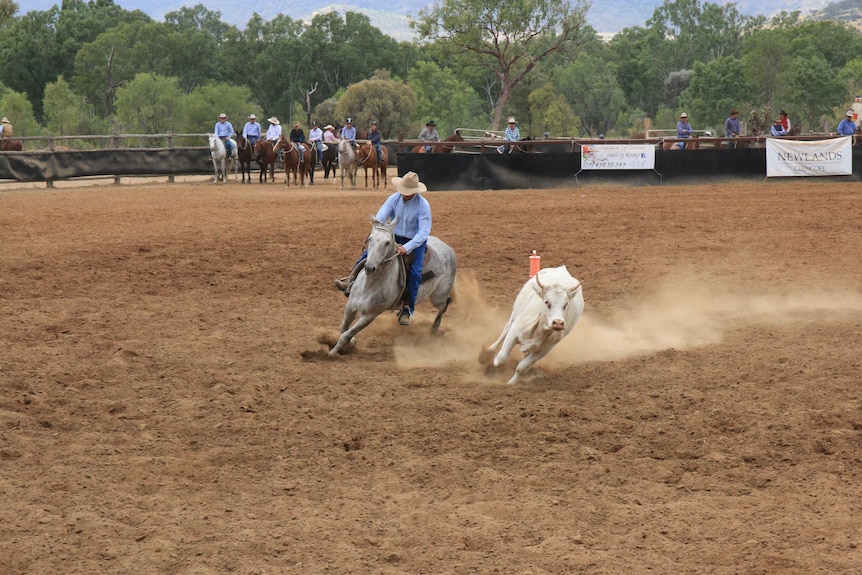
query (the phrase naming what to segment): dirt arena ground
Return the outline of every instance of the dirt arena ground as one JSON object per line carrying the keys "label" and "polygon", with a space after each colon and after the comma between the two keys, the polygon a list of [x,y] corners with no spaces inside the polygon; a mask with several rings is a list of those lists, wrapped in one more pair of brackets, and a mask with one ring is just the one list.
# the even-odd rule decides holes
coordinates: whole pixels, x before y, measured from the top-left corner
{"label": "dirt arena ground", "polygon": [[[458,294],[443,322],[443,337],[428,336],[433,311],[420,306],[414,326],[404,328],[388,313],[359,335],[355,352],[330,361],[319,342],[337,330],[345,299],[329,282],[347,272],[387,191],[286,187],[199,183],[0,188],[0,573],[45,575],[516,574],[810,575],[859,573],[862,568],[862,262],[862,185],[799,180],[688,187],[633,188],[608,186],[553,190],[429,192],[436,233],[459,255]],[[496,338],[527,275],[529,250],[538,249],[544,266],[566,265],[584,284],[586,311],[577,327],[525,384],[506,386],[512,368],[487,376],[477,361],[481,345]]]}

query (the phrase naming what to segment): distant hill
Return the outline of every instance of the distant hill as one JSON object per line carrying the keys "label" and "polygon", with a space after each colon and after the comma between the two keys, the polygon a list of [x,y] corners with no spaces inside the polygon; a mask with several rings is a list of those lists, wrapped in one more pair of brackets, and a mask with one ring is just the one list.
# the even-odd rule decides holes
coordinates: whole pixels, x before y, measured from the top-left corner
{"label": "distant hill", "polygon": [[862,0],[843,0],[827,5],[821,10],[816,10],[811,12],[810,17],[817,20],[835,20],[851,24],[862,31]]}
{"label": "distant hill", "polygon": [[[341,13],[352,11],[367,14],[372,24],[383,32],[399,40],[410,40],[414,36],[408,25],[409,16],[416,16],[420,10],[431,3],[427,0],[346,0],[344,4],[332,4],[330,0],[260,0],[248,3],[231,0],[186,0],[169,0],[157,3],[150,0],[114,0],[117,4],[128,10],[139,9],[159,21],[163,20],[165,14],[186,6],[193,6],[199,3],[204,4],[209,10],[220,11],[223,21],[243,29],[254,12],[269,21],[281,12],[293,18],[309,21],[314,13],[336,10]],[[615,33],[627,27],[642,26],[652,15],[655,9],[663,4],[663,0],[594,0],[588,15],[588,21],[599,33]],[[770,17],[783,11],[789,12],[798,10],[806,14],[816,10],[827,11],[827,0],[741,0],[736,3],[742,13],[750,16],[762,14]],[[19,0],[20,11],[45,10],[60,2],[52,0]],[[836,4],[859,6],[862,0],[844,0]],[[728,4],[723,0],[717,0],[713,3]]]}

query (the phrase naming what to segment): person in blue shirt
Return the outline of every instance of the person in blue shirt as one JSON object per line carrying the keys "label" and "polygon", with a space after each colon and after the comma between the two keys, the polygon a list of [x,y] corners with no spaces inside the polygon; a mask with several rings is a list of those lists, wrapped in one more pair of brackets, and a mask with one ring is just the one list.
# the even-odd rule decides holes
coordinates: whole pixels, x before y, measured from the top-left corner
{"label": "person in blue shirt", "polygon": [[371,122],[370,130],[368,135],[368,139],[374,147],[376,152],[376,156],[379,164],[383,164],[383,157],[381,149],[381,138],[376,120]]}
{"label": "person in blue shirt", "polygon": [[[730,115],[726,120],[724,126],[727,139],[728,138],[736,138],[741,136],[741,124],[738,117],[739,112],[736,109],[732,109]],[[727,142],[728,147],[733,148],[736,143],[731,140]]]}
{"label": "person in blue shirt", "polygon": [[787,132],[783,126],[780,118],[776,118],[770,130],[771,135],[777,137],[787,135]]}
{"label": "person in blue shirt", "polygon": [[845,115],[845,118],[838,124],[837,131],[839,135],[848,136],[856,135],[857,127],[855,123],[852,118],[853,112],[848,110]]}
{"label": "person in blue shirt", "polygon": [[249,117],[249,121],[244,125],[242,136],[251,144],[252,148],[261,136],[261,128],[260,124],[256,122],[256,115],[252,113]]}
{"label": "person in blue shirt", "polygon": [[233,126],[227,119],[227,115],[223,113],[219,115],[219,119],[214,128],[214,134],[224,142],[228,157],[233,157],[233,147],[230,139],[234,136],[235,132]]}
{"label": "person in blue shirt", "polygon": [[[691,138],[693,134],[693,129],[691,125],[688,121],[687,113],[683,112],[680,116],[680,119],[676,127],[678,139],[684,139]],[[678,144],[680,151],[685,148],[685,142],[679,142]]]}
{"label": "person in blue shirt", "polygon": [[348,141],[355,147],[356,129],[353,125],[352,118],[348,117],[346,120],[345,125],[341,130],[341,135],[340,137]]}
{"label": "person in blue shirt", "polygon": [[[511,142],[516,142],[520,140],[520,132],[515,117],[509,117],[507,123],[504,133],[504,140]],[[510,154],[511,146],[507,145],[503,145],[498,148],[498,152],[502,154]]]}
{"label": "person in blue shirt", "polygon": [[[418,175],[411,171],[400,177],[392,177],[392,184],[397,191],[388,197],[376,214],[376,219],[380,222],[395,219],[395,239],[398,244],[396,250],[399,255],[412,255],[414,259],[409,266],[406,287],[405,302],[399,316],[399,325],[411,325],[420,283],[426,248],[426,242],[431,232],[432,218],[430,203],[420,194],[427,191],[427,187],[419,179]],[[352,283],[361,268],[356,264],[351,275],[334,281],[335,286],[349,296]],[[357,264],[361,263],[367,256],[365,250]]]}

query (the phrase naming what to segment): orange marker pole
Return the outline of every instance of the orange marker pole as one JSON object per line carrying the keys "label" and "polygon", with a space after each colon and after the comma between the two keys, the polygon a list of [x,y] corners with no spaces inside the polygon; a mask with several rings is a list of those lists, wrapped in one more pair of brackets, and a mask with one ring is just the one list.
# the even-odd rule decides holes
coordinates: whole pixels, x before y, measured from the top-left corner
{"label": "orange marker pole", "polygon": [[530,263],[530,270],[529,277],[531,278],[535,276],[539,271],[541,267],[541,257],[538,255],[536,250],[533,250],[529,257]]}

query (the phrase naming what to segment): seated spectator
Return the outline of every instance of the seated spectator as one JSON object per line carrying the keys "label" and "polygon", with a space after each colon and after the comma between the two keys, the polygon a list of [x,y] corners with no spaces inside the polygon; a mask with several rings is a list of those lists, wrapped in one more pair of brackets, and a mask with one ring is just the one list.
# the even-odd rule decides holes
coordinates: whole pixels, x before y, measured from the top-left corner
{"label": "seated spectator", "polygon": [[780,118],[776,118],[771,128],[771,135],[777,137],[783,136],[787,135],[787,131],[784,128],[781,122]]}
{"label": "seated spectator", "polygon": [[[732,109],[729,116],[726,120],[724,126],[727,138],[738,138],[741,134],[741,125],[738,117],[739,113],[737,109]],[[734,142],[732,140],[727,142],[729,148],[736,147]]]}
{"label": "seated spectator", "polygon": [[786,111],[781,110],[779,114],[779,119],[787,135],[790,135],[792,126],[788,118]]}
{"label": "seated spectator", "polygon": [[858,128],[852,118],[853,112],[849,110],[845,113],[845,117],[839,124],[837,128],[838,134],[844,136],[851,136],[855,134]]}

